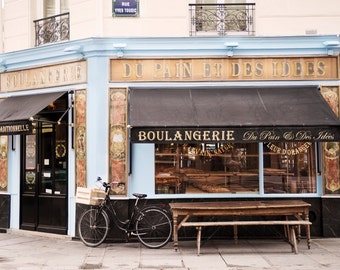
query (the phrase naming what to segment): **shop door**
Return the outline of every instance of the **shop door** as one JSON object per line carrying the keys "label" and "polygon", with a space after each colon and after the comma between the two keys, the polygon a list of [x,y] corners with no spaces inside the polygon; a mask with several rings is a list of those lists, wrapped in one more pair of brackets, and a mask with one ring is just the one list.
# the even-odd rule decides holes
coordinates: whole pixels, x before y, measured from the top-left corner
{"label": "shop door", "polygon": [[21,194],[21,214],[20,227],[21,229],[61,234],[67,234],[67,218],[68,220],[67,193],[68,184],[67,173],[67,125],[62,125],[54,124],[53,121],[47,122],[42,121],[37,123],[36,133],[33,135],[23,135],[22,159],[23,169],[22,167]]}

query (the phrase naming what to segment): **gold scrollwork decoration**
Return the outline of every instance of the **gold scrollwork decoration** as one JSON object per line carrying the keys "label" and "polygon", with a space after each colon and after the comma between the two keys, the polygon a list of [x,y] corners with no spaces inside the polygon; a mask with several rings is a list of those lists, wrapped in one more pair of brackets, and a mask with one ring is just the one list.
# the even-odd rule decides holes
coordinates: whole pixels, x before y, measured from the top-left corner
{"label": "gold scrollwork decoration", "polygon": [[34,172],[26,172],[26,175],[25,180],[26,184],[31,185],[35,184],[36,180],[36,177]]}
{"label": "gold scrollwork decoration", "polygon": [[55,150],[56,156],[57,158],[61,158],[65,157],[66,153],[67,152],[66,147],[64,143],[58,143],[56,146]]}

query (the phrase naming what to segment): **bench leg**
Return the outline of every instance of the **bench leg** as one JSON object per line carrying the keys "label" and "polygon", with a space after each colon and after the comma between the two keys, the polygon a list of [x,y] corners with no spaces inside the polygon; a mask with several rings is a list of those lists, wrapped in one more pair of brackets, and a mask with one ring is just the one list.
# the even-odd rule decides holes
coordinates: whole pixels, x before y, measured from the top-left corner
{"label": "bench leg", "polygon": [[174,227],[173,234],[173,243],[174,249],[177,253],[178,249],[178,231],[177,216],[174,216],[173,219],[173,229]]}
{"label": "bench leg", "polygon": [[237,244],[238,244],[238,226],[236,225],[233,226],[234,236],[234,243]]}
{"label": "bench leg", "polygon": [[[288,225],[284,225],[284,237],[290,241],[289,238],[289,226]],[[285,220],[287,221],[288,220],[288,216],[285,216]]]}
{"label": "bench leg", "polygon": [[298,232],[297,237],[297,241],[300,242],[301,240],[301,227],[299,224],[297,227],[297,234]]}
{"label": "bench leg", "polygon": [[311,244],[310,229],[310,225],[306,225],[306,230],[307,242],[307,246],[309,250],[311,248]]}
{"label": "bench leg", "polygon": [[296,255],[298,252],[297,243],[295,231],[295,226],[290,226],[289,231],[290,231],[289,235],[290,233],[290,242],[292,246],[292,250]]}
{"label": "bench leg", "polygon": [[202,227],[196,227],[197,231],[197,255],[200,255],[200,251],[201,239],[201,235]]}
{"label": "bench leg", "polygon": [[285,239],[289,239],[289,232],[287,227],[289,227],[285,225],[283,226],[284,230],[284,237]]}

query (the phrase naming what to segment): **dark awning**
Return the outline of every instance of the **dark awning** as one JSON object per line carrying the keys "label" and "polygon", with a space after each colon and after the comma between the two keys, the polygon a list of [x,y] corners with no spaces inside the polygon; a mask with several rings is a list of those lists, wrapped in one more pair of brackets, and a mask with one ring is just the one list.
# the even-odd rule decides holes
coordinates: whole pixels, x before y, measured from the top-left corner
{"label": "dark awning", "polygon": [[32,131],[32,121],[29,119],[38,113],[51,103],[67,92],[54,92],[52,93],[41,94],[22,96],[14,96],[0,99],[0,135],[20,134],[31,133]]}
{"label": "dark awning", "polygon": [[340,141],[340,122],[320,93],[317,86],[298,87],[244,87],[223,88],[147,89],[140,89],[136,88],[130,89],[130,108],[131,142],[151,142],[155,143],[176,142],[255,142],[282,141]]}

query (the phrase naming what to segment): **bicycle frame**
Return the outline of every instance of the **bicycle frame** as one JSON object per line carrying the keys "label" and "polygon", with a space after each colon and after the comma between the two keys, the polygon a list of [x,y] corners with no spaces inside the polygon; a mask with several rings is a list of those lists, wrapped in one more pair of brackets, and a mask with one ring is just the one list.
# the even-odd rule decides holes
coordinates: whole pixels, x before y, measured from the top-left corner
{"label": "bicycle frame", "polygon": [[116,211],[115,204],[117,201],[112,202],[109,194],[110,190],[110,186],[106,186],[105,189],[106,195],[104,201],[99,205],[99,209],[100,211],[104,210],[107,214],[111,221],[115,224],[117,228],[123,231],[128,234],[128,233],[132,233],[135,229],[131,227],[135,222],[137,218],[140,213],[140,209],[138,206],[139,198],[136,198],[136,202],[135,202],[133,210],[131,214],[127,220],[123,221],[119,218]]}

